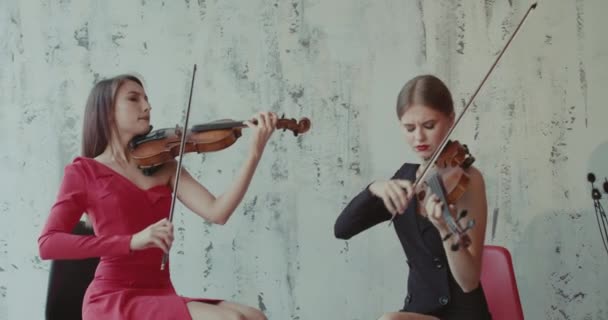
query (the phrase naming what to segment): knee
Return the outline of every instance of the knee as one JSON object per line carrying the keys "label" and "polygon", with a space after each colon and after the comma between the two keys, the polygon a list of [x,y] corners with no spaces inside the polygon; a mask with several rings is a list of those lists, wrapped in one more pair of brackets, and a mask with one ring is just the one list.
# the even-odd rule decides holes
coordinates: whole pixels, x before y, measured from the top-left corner
{"label": "knee", "polygon": [[268,320],[266,316],[260,311],[256,309],[254,315],[254,317],[250,320]]}
{"label": "knee", "polygon": [[259,310],[254,308],[250,308],[247,312],[245,319],[250,320],[267,320],[267,317]]}
{"label": "knee", "polygon": [[400,319],[397,315],[396,313],[386,313],[382,315],[378,320],[396,320]]}
{"label": "knee", "polygon": [[223,319],[226,320],[248,320],[248,319],[245,315],[240,312],[233,310],[231,310],[231,311],[227,313]]}

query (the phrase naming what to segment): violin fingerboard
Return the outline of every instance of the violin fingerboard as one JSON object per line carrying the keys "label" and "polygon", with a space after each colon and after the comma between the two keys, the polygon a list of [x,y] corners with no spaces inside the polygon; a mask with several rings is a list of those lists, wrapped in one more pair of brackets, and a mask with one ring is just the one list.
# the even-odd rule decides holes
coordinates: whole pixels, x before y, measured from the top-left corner
{"label": "violin fingerboard", "polygon": [[447,200],[446,191],[440,176],[435,173],[430,175],[427,181],[429,186],[434,194],[436,194],[444,204],[442,211],[442,215],[450,230],[452,234],[456,235],[456,241],[455,245],[460,245],[455,248],[462,246],[466,248],[470,245],[471,241],[469,236],[465,233],[469,229],[473,227],[471,226],[463,229],[453,217],[449,208],[449,203]]}
{"label": "violin fingerboard", "polygon": [[428,180],[428,184],[432,192],[437,195],[444,205],[442,209],[443,216],[451,231],[455,234],[460,234],[460,229],[454,220],[452,216],[449,208],[449,204],[447,200],[446,191],[442,181],[440,177],[437,173],[434,173],[429,176]]}

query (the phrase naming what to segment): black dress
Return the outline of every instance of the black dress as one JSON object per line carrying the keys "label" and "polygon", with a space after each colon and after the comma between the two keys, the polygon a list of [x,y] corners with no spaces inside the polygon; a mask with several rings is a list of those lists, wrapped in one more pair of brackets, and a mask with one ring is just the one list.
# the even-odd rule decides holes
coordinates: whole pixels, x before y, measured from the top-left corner
{"label": "black dress", "polygon": [[[429,220],[424,218],[417,214],[417,200],[413,200],[405,213],[396,217],[393,222],[395,230],[405,252],[409,269],[407,294],[402,311],[435,316],[443,320],[467,319],[472,320],[487,320],[491,319],[484,293],[481,285],[473,291],[464,293],[453,277],[448,264],[446,254],[438,231]],[[337,219],[334,229],[336,238],[347,239],[379,223],[390,219],[391,215],[385,207],[382,200],[371,193],[367,187],[359,194],[353,198]],[[405,163],[395,174],[393,178],[414,181],[418,165]]]}

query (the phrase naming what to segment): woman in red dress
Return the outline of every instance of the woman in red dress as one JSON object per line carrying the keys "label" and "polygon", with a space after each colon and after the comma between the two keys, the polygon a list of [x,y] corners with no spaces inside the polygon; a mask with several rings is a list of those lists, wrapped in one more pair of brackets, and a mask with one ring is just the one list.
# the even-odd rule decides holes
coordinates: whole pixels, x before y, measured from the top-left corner
{"label": "woman in red dress", "polygon": [[[163,254],[169,252],[173,241],[173,225],[168,219],[177,161],[167,163],[151,176],[144,175],[129,156],[127,149],[129,141],[135,136],[149,131],[151,107],[141,81],[132,75],[123,75],[98,82],[90,93],[86,106],[83,131],[83,155],[65,167],[64,176],[56,201],[38,240],[41,259],[74,259],[100,257],[100,262],[93,280],[86,292],[82,311],[84,320],[99,319],[180,319],[239,319],[262,320],[266,318],[262,312],[252,307],[216,299],[196,299],[179,296],[171,283],[169,269],[159,270]],[[264,112],[256,115],[257,123],[245,122],[251,128],[252,146],[234,183],[221,195],[216,197],[182,168],[177,197],[187,208],[208,221],[219,224],[225,224],[244,196],[269,138],[276,127],[276,114]],[[85,212],[94,227],[95,236],[74,235],[70,232]]]}

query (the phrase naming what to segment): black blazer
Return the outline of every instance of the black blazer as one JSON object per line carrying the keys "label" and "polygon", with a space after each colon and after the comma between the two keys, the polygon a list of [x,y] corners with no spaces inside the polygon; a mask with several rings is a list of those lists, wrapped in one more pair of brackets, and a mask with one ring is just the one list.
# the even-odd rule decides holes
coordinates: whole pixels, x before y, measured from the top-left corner
{"label": "black blazer", "polygon": [[[450,305],[456,304],[463,307],[470,306],[475,309],[488,308],[481,287],[469,293],[464,293],[454,279],[450,271],[443,245],[438,231],[429,220],[416,214],[418,203],[413,199],[405,213],[396,217],[393,222],[396,233],[401,243],[406,256],[409,269],[407,289],[408,293],[404,300],[403,311],[427,314],[435,314]],[[379,223],[390,219],[391,215],[385,207],[381,199],[373,195],[366,186],[346,207],[336,221],[334,230],[336,238],[347,239]],[[406,163],[394,174],[392,178],[415,180],[416,171],[419,165]]]}

